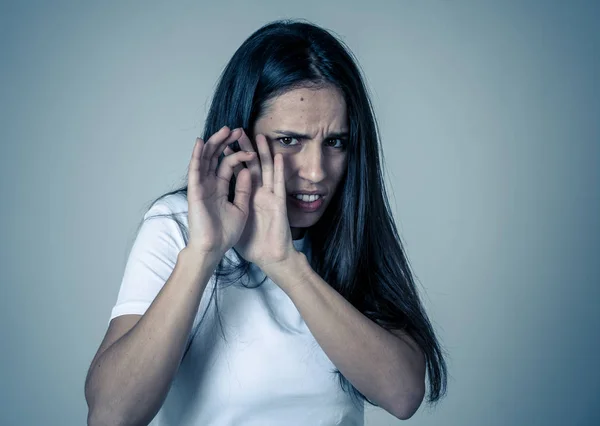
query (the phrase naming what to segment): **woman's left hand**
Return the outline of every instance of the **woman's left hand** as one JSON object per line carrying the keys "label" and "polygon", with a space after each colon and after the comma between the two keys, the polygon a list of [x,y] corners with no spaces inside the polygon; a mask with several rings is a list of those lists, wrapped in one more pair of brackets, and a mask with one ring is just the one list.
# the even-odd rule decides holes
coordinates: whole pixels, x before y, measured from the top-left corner
{"label": "woman's left hand", "polygon": [[[297,252],[292,243],[292,237],[287,214],[285,181],[284,176],[284,164],[282,154],[278,154],[273,158],[267,141],[264,135],[257,135],[256,142],[260,159],[260,165],[257,158],[248,163],[252,178],[252,184],[249,215],[245,227],[239,240],[233,247],[247,260],[255,264],[263,270],[271,266],[281,264],[292,257]],[[244,132],[239,141],[241,149],[248,151],[255,151]],[[227,147],[224,152],[225,155],[232,155],[234,151]],[[236,177],[243,165],[233,170]]]}

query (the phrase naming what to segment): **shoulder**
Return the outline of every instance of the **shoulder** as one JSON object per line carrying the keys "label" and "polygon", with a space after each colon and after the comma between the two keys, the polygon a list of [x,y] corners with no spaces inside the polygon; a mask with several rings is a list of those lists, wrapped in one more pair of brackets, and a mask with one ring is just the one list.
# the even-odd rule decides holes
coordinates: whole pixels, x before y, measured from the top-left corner
{"label": "shoulder", "polygon": [[178,252],[186,246],[186,236],[188,232],[188,215],[187,197],[183,194],[177,194],[165,195],[152,203],[145,213],[142,220],[138,226],[137,235],[134,246],[144,247],[145,250],[159,250],[168,251],[172,254]]}
{"label": "shoulder", "polygon": [[187,196],[181,193],[176,193],[167,195],[154,202],[147,211],[144,216],[144,220],[153,217],[158,217],[166,215],[175,214],[179,219],[187,218],[188,209]]}

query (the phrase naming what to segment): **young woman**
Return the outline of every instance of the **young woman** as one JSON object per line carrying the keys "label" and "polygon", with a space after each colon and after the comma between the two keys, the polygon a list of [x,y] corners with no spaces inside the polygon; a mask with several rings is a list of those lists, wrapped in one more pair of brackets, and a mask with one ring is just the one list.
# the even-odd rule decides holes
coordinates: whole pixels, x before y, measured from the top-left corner
{"label": "young woman", "polygon": [[90,424],[220,425],[363,425],[363,401],[378,405],[402,420],[411,417],[423,401],[429,381],[428,403],[434,404],[445,394],[446,378],[444,355],[421,303],[389,207],[382,177],[376,122],[362,76],[349,50],[326,30],[305,22],[281,21],[268,24],[251,35],[236,52],[220,78],[205,125],[204,136],[195,141],[186,186],[156,199],[146,214],[132,248],[106,336],[92,362],[85,385]]}

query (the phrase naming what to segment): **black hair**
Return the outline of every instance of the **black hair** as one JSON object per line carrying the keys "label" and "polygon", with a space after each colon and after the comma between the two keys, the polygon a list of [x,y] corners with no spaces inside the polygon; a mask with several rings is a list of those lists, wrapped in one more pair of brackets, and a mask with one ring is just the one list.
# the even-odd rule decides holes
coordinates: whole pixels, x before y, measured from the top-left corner
{"label": "black hair", "polygon": [[[358,62],[346,45],[328,31],[306,21],[294,20],[281,20],[267,24],[252,34],[237,50],[221,74],[206,120],[202,137],[204,142],[226,124],[231,128],[243,127],[248,135],[253,135],[253,126],[273,98],[294,88],[334,86],[342,92],[346,102],[349,130],[347,149],[347,170],[337,190],[320,220],[307,230],[312,250],[312,268],[333,288],[368,318],[387,330],[402,330],[413,338],[424,353],[429,384],[427,402],[432,405],[445,395],[447,379],[445,355],[419,298],[413,275],[390,209],[383,179],[378,128],[373,109]],[[235,276],[233,283],[246,273],[251,265],[232,247],[240,261],[231,268],[225,266],[225,257],[217,266],[214,278]],[[358,401],[365,401],[377,406],[358,391],[339,371],[335,370],[342,388]],[[151,205],[168,195],[179,194],[187,197],[187,185],[158,197]],[[177,221],[187,245],[188,231],[174,215],[168,215]],[[234,201],[235,175],[229,187],[229,201]],[[217,303],[215,284],[210,300]],[[232,145],[234,152],[240,149],[237,142]]]}

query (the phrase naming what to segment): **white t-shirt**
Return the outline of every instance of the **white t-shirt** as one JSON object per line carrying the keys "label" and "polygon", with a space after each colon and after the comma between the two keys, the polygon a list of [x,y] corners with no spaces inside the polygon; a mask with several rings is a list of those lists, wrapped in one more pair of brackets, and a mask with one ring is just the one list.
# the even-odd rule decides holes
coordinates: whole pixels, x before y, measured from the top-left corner
{"label": "white t-shirt", "polygon": [[[208,306],[215,278],[213,274],[202,297],[188,341],[191,345],[180,366],[163,406],[150,424],[155,426],[196,425],[214,426],[323,425],[363,426],[364,422],[364,405],[353,401],[340,387],[334,365],[316,341],[291,299],[269,278],[257,288],[243,288],[239,282],[224,287],[220,276],[217,292],[219,311],[227,341],[223,340],[215,312],[214,300]],[[177,224],[170,218],[152,218],[144,222],[131,249],[116,303],[111,313],[111,319],[124,314],[144,314],[172,272],[179,252],[186,246]],[[155,204],[144,218],[157,214],[178,213],[178,217],[187,228],[187,201],[183,195],[168,195]],[[255,286],[265,277],[260,269],[253,264],[248,274],[240,278],[247,286]],[[311,251],[308,237],[292,241],[296,249],[305,253],[310,260]],[[193,340],[192,335],[205,311],[206,315]],[[237,257],[232,249],[224,255],[235,261]]]}

